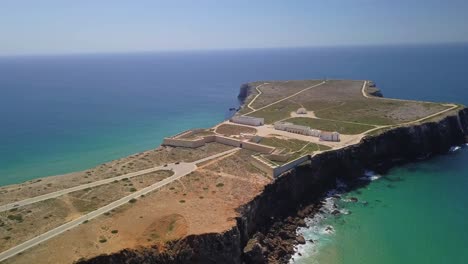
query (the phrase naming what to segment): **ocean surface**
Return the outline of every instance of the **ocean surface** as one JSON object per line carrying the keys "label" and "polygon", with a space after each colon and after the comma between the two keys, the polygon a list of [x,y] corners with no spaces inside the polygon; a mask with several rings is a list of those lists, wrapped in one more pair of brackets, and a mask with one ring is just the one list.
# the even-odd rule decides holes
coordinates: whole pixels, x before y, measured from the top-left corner
{"label": "ocean surface", "polygon": [[[43,176],[61,174],[85,169],[104,162],[158,146],[164,137],[190,128],[212,126],[230,116],[228,108],[238,106],[237,95],[241,84],[249,81],[299,79],[368,79],[376,81],[386,97],[460,103],[468,105],[468,45],[428,45],[280,49],[89,55],[0,57],[0,185],[16,183]],[[300,249],[303,256],[295,256],[298,263],[468,263],[468,253],[465,249],[468,244],[468,191],[468,147],[456,152],[424,162],[397,168],[373,182],[365,188],[344,196],[352,196],[369,203],[337,202],[344,212],[352,213],[335,218],[323,215],[323,219],[312,219],[318,224],[302,232],[317,241]],[[330,225],[333,231],[323,232]]]}

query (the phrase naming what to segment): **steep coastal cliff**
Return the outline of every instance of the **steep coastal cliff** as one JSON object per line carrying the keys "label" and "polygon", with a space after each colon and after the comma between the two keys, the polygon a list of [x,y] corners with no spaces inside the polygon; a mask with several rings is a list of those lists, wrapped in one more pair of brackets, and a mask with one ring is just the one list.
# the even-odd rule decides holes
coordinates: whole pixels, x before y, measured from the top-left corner
{"label": "steep coastal cliff", "polygon": [[252,92],[252,88],[250,84],[246,83],[248,84],[242,84],[240,88],[239,94],[238,95],[238,99],[241,104],[243,104],[247,98]]}
{"label": "steep coastal cliff", "polygon": [[[267,261],[269,248],[257,241],[265,240],[264,233],[281,220],[295,214],[307,205],[313,204],[320,199],[327,190],[335,187],[337,177],[348,182],[361,176],[367,169],[379,171],[385,170],[395,165],[447,152],[451,146],[465,143],[468,132],[468,109],[465,108],[437,120],[409,126],[392,129],[375,136],[366,137],[360,143],[337,150],[329,151],[313,156],[308,162],[294,170],[280,177],[266,187],[262,193],[240,208],[236,226],[230,230],[220,234],[216,233],[192,236],[171,243],[161,252],[155,248],[146,248],[138,250],[124,250],[114,254],[99,256],[79,263],[236,263],[261,263]],[[288,258],[288,249],[283,249],[282,255],[274,257],[281,263]],[[249,93],[247,86],[241,89],[240,100],[245,100]],[[281,239],[288,240],[295,240],[287,235]]]}

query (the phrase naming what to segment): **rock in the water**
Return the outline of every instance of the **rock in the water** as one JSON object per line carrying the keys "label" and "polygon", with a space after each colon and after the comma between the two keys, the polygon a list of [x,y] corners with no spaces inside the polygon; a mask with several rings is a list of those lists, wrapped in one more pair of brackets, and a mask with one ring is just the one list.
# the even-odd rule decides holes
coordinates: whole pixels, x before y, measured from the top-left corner
{"label": "rock in the water", "polygon": [[351,196],[350,201],[354,202],[358,202],[358,198],[354,197],[352,197]]}
{"label": "rock in the water", "polygon": [[333,210],[331,214],[334,215],[339,215],[341,212],[338,210]]}
{"label": "rock in the water", "polygon": [[257,239],[254,238],[249,240],[246,246],[243,251],[245,257],[246,263],[266,263],[266,260],[264,256],[264,253],[266,249],[261,245]]}
{"label": "rock in the water", "polygon": [[283,230],[278,233],[280,234],[278,234],[281,239],[285,240],[293,238],[295,238],[295,236],[294,232],[289,231],[289,232],[285,230]]}
{"label": "rock in the water", "polygon": [[297,236],[296,239],[297,243],[300,244],[305,244],[306,242],[303,236]]}
{"label": "rock in the water", "polygon": [[297,225],[300,227],[306,227],[307,225],[304,219],[300,219],[297,221]]}

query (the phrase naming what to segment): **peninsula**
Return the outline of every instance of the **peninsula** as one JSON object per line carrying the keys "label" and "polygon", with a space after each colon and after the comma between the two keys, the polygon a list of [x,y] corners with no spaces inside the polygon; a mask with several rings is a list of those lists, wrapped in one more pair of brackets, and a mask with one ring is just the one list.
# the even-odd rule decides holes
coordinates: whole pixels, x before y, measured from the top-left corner
{"label": "peninsula", "polygon": [[468,109],[459,104],[426,102],[384,98],[374,82],[363,80],[297,80],[291,81],[265,81],[243,84],[238,97],[244,104],[233,117],[211,128],[195,128],[164,139],[162,145],[154,149],[103,164],[85,171],[37,179],[0,188],[0,262],[9,263],[287,263],[292,256],[295,244],[304,243],[303,238],[296,236],[294,228],[304,224],[302,219],[314,213],[317,203],[329,189],[333,188],[337,179],[352,181],[363,175],[366,169],[384,170],[396,164],[412,161],[446,152],[453,146],[465,143],[468,135]]}

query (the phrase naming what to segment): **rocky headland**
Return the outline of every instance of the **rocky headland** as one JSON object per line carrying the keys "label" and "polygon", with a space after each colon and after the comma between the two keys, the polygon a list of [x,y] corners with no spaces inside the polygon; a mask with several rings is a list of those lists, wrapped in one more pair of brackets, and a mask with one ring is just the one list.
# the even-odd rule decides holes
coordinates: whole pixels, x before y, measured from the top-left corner
{"label": "rocky headland", "polygon": [[[358,143],[341,149],[324,152],[311,157],[306,163],[283,175],[265,187],[263,192],[242,206],[238,208],[239,215],[234,226],[227,232],[188,236],[180,240],[168,243],[164,249],[156,248],[143,248],[135,250],[123,250],[114,254],[100,256],[77,262],[81,263],[169,263],[287,263],[294,252],[295,245],[305,243],[304,238],[296,235],[296,228],[306,224],[304,219],[311,216],[320,209],[320,203],[325,194],[336,186],[337,179],[352,184],[368,170],[383,172],[396,165],[416,161],[445,153],[453,146],[466,143],[468,133],[468,108],[461,108],[454,110],[434,119],[415,124],[388,129],[372,136],[367,136]],[[239,98],[242,102],[250,95],[251,87],[243,84]],[[381,96],[380,91],[376,90],[374,95]]]}

